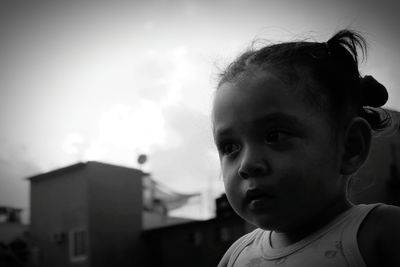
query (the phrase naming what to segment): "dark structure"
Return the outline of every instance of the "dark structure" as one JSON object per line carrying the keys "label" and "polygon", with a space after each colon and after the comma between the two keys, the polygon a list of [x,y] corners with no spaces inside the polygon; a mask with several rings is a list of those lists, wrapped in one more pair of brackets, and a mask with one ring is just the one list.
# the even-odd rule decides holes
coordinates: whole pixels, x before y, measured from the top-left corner
{"label": "dark structure", "polygon": [[4,266],[11,267],[16,266],[20,267],[27,266],[30,257],[30,253],[27,238],[27,229],[29,227],[21,222],[21,215],[22,209],[6,206],[1,206],[0,209],[0,266]]}
{"label": "dark structure", "polygon": [[141,266],[139,236],[142,230],[142,178],[145,174],[139,170],[95,162],[87,163],[81,163],[29,178],[31,185],[31,224],[30,228],[31,236],[38,253],[36,265],[42,267],[83,266],[87,267],[92,266],[98,267],[105,266]]}
{"label": "dark structure", "polygon": [[145,266],[152,267],[165,266],[184,267],[188,266],[195,267],[216,266],[224,253],[235,240],[244,234],[254,229],[254,227],[246,222],[234,213],[227,200],[225,194],[216,200],[218,217],[205,221],[198,221],[177,225],[144,231],[142,235],[143,244],[145,244],[148,260]]}

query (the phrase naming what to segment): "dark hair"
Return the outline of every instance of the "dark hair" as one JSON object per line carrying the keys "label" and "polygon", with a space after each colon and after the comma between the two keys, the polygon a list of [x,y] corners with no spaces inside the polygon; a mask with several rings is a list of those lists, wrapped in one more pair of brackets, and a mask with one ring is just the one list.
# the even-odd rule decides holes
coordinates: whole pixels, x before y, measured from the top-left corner
{"label": "dark hair", "polygon": [[363,60],[367,53],[367,45],[365,39],[357,32],[345,29],[338,32],[326,42],[321,43],[305,41],[280,43],[266,46],[260,49],[250,49],[241,55],[220,74],[218,87],[226,82],[234,82],[242,74],[249,71],[254,66],[262,69],[275,70],[284,75],[286,79],[300,81],[308,78],[299,74],[296,68],[308,71],[313,81],[317,83],[317,88],[308,88],[306,92],[306,99],[321,108],[325,109],[338,124],[343,123],[357,115],[366,119],[374,130],[384,129],[390,122],[390,115],[382,109],[377,109],[386,103],[388,96],[386,88],[371,76],[361,77],[358,69],[359,57],[361,51]]}

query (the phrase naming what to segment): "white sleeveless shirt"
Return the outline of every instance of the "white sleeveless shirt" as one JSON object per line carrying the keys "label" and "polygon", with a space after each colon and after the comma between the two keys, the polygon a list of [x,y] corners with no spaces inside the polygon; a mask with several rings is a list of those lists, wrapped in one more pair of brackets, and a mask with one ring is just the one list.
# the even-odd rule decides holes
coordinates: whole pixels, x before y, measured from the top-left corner
{"label": "white sleeveless shirt", "polygon": [[271,248],[269,240],[270,231],[266,231],[261,229],[257,229],[241,238],[242,241],[233,252],[229,260],[228,267],[267,267],[272,266],[289,267],[316,267],[320,266],[329,267],[366,267],[359,250],[357,240],[357,233],[360,225],[369,212],[381,204],[369,204],[371,205],[360,204],[353,207],[340,215],[326,226],[307,237],[295,243],[283,248]]}

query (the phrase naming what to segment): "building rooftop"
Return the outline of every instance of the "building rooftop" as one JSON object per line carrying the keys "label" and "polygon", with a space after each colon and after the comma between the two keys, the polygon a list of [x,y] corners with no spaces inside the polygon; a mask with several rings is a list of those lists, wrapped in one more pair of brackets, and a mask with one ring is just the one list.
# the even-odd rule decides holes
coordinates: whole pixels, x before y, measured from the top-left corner
{"label": "building rooftop", "polygon": [[89,161],[85,162],[81,162],[68,166],[40,174],[25,178],[31,181],[31,182],[35,181],[34,182],[44,179],[56,176],[56,175],[60,175],[72,172],[76,170],[82,169],[90,165],[97,165],[115,167],[128,169],[133,171],[142,172],[144,176],[145,175],[149,175],[148,174],[137,169],[127,167],[116,165],[105,163],[94,161]]}

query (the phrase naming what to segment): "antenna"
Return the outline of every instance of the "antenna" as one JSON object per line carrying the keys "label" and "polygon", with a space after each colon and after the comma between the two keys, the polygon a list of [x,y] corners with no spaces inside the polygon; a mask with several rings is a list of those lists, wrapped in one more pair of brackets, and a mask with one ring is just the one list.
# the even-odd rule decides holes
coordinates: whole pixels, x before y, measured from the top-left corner
{"label": "antenna", "polygon": [[140,154],[137,159],[137,161],[139,165],[140,170],[142,170],[142,166],[147,160],[147,155],[143,154]]}

